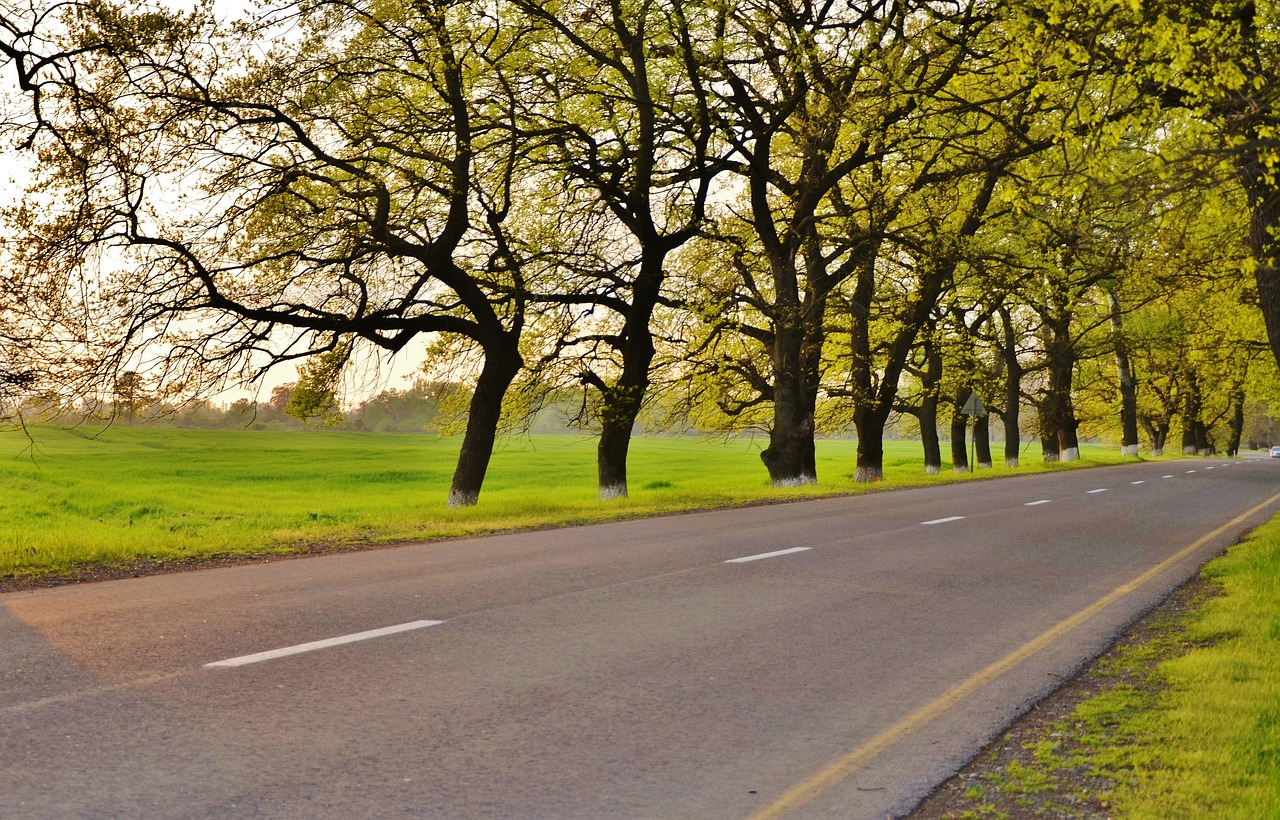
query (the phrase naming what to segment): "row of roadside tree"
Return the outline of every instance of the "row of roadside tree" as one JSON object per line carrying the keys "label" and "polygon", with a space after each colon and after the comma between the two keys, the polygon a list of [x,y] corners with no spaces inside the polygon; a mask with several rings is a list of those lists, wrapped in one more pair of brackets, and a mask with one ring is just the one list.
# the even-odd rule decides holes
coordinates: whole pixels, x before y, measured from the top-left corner
{"label": "row of roadside tree", "polygon": [[1006,462],[1015,463],[1028,405],[1047,458],[1075,458],[1081,423],[1110,415],[1132,453],[1144,428],[1156,451],[1180,427],[1184,450],[1238,449],[1249,389],[1275,382],[1274,339],[1280,339],[1275,122],[1277,19],[1269,3],[877,2],[535,0],[307,0],[271,5],[233,25],[205,6],[189,12],[96,1],[0,3],[0,46],[21,89],[8,130],[38,161],[27,197],[7,213],[11,239],[1,289],[6,385],[111,396],[122,374],[136,373],[177,394],[217,389],[301,361],[294,401],[300,414],[330,406],[346,372],[426,338],[429,373],[471,374],[470,408],[449,502],[475,504],[503,417],[580,388],[598,440],[600,497],[626,495],[628,445],[640,413],[656,396],[701,429],[764,429],[770,441],[761,458],[776,486],[816,482],[813,440],[819,429],[851,424],[858,438],[857,480],[881,478],[885,426],[902,413],[917,418],[929,470],[941,465],[937,427],[952,417],[952,443],[966,438],[959,409],[974,392],[1003,424]]}

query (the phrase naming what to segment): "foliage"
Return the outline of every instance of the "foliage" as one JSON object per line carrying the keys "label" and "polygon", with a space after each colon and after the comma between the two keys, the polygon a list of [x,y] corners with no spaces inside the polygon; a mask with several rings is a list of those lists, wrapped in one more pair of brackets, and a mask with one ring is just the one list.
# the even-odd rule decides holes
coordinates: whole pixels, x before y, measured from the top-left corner
{"label": "foliage", "polygon": [[343,419],[338,407],[337,383],[350,355],[350,344],[340,342],[332,350],[314,355],[305,361],[299,369],[298,379],[290,393],[283,412],[305,423],[320,422],[327,426],[332,426]]}

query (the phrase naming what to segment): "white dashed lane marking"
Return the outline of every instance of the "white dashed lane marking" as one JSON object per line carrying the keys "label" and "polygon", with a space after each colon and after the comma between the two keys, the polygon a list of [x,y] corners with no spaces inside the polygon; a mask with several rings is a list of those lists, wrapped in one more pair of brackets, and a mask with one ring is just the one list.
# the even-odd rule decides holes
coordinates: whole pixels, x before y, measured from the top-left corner
{"label": "white dashed lane marking", "polygon": [[1051,503],[1051,500],[1047,499],[1043,499],[1025,503],[1024,506],[1036,506]]}
{"label": "white dashed lane marking", "polygon": [[1106,488],[1099,488],[1088,491],[1087,490],[1087,494],[1095,494],[1107,492],[1109,490]]}
{"label": "white dashed lane marking", "polygon": [[812,549],[809,547],[797,547],[787,549],[758,554],[726,560],[725,563],[744,563],[806,551]]}
{"label": "white dashed lane marking", "polygon": [[220,668],[237,667],[246,665],[372,639],[438,625],[444,621],[428,620],[420,620],[296,645],[237,657],[205,664],[204,668]]}

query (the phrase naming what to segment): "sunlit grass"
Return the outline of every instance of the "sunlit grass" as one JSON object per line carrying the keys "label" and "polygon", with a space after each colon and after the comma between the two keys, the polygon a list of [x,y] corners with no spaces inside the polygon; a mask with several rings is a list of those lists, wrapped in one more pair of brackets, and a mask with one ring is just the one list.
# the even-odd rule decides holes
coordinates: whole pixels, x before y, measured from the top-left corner
{"label": "sunlit grass", "polygon": [[1161,665],[1157,671],[1167,686],[1152,710],[1118,711],[1119,726],[1129,739],[1120,765],[1135,768],[1134,776],[1113,795],[1117,816],[1141,818],[1193,817],[1256,818],[1280,816],[1280,517],[1207,566],[1204,573],[1221,584],[1224,593],[1208,602],[1192,623],[1183,639],[1197,647]]}
{"label": "sunlit grass", "polygon": [[[630,498],[601,504],[596,498],[595,439],[585,436],[513,437],[500,441],[477,507],[450,510],[445,503],[459,444],[458,438],[350,433],[33,427],[34,444],[19,431],[0,436],[0,577],[58,572],[80,564],[124,564],[138,559],[185,560],[210,555],[285,552],[309,545],[345,546],[590,522],[625,517],[1041,471],[1046,468],[1035,445],[1024,451],[1024,467],[1014,471],[1002,466],[972,474],[923,475],[919,442],[886,442],[885,481],[870,487],[853,483],[856,443],[844,439],[818,443],[818,486],[773,490],[758,456],[765,439],[636,438],[630,451]],[[1080,466],[1122,462],[1117,451],[1086,447]]]}
{"label": "sunlit grass", "polygon": [[1009,816],[1010,805],[1027,806],[1027,816],[1091,816],[1092,805],[1101,806],[1109,817],[1160,820],[1167,818],[1232,818],[1243,820],[1280,817],[1280,520],[1279,516],[1202,570],[1220,586],[1215,594],[1199,594],[1187,610],[1174,609],[1148,623],[1146,637],[1110,653],[1086,674],[1101,692],[1082,701],[1067,716],[1035,729],[1035,740],[1019,739],[1026,764],[1017,760],[983,774],[964,795],[975,807],[959,816],[988,817]]}

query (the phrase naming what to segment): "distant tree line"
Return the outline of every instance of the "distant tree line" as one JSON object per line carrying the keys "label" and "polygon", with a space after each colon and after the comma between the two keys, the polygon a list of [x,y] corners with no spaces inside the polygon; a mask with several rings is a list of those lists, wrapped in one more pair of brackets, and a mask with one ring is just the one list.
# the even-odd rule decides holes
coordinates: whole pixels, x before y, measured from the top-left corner
{"label": "distant tree line", "polygon": [[198,399],[176,402],[147,390],[144,377],[131,373],[118,383],[118,391],[110,400],[97,402],[69,401],[56,394],[30,395],[9,405],[9,414],[30,421],[175,427],[179,428],[300,430],[313,429],[339,429],[386,433],[422,433],[449,434],[457,431],[459,414],[465,415],[465,406],[471,391],[466,385],[418,380],[405,389],[386,389],[344,411],[330,404],[322,414],[293,401],[297,385],[293,382],[274,386],[265,401],[244,397],[225,402]]}
{"label": "distant tree line", "polygon": [[[173,400],[149,389],[145,376],[127,371],[117,383],[117,393],[108,400],[70,400],[57,393],[26,393],[0,402],[0,411],[9,418],[34,423],[49,423],[214,429],[285,430],[338,430],[377,433],[455,435],[464,428],[472,391],[468,384],[417,378],[406,389],[387,388],[342,410],[333,396],[318,412],[305,395],[299,396],[297,381],[275,385],[266,400],[244,397],[222,402],[206,399]],[[558,397],[544,396],[538,407],[507,423],[510,430],[532,434],[593,433],[576,397],[566,394]],[[660,433],[681,433],[689,431],[669,416],[645,418],[649,431]]]}

